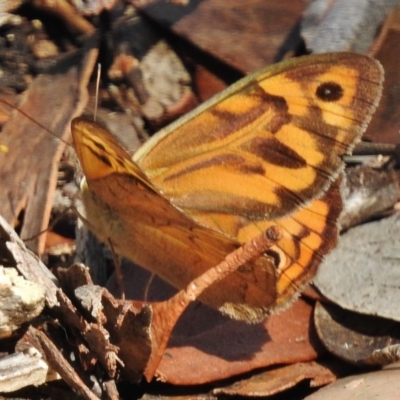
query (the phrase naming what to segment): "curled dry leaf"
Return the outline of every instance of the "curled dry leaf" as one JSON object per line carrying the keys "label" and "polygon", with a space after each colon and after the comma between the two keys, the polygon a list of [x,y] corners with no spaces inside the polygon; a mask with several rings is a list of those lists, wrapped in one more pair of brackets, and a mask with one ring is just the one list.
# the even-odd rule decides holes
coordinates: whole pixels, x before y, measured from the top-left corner
{"label": "curled dry leaf", "polygon": [[364,165],[346,169],[344,184],[342,190],[344,197],[344,208],[340,216],[340,225],[343,231],[374,218],[380,217],[384,214],[393,209],[399,198],[399,179],[397,174],[391,169],[376,169]]}
{"label": "curled dry leaf", "polygon": [[250,378],[242,380],[223,388],[213,390],[213,394],[221,394],[237,396],[259,397],[264,396],[270,396],[288,389],[294,386],[298,383],[304,380],[310,380],[310,387],[316,387],[328,384],[336,380],[339,372],[339,364],[326,365],[315,362],[309,362],[307,363],[296,363],[289,365],[258,373],[254,373]]}
{"label": "curled dry leaf", "polygon": [[372,364],[372,355],[374,351],[383,349],[392,344],[400,344],[400,324],[397,322],[378,317],[359,314],[342,309],[336,305],[317,303],[314,314],[314,320],[317,332],[319,337],[327,349],[338,357],[348,362],[359,365]]}

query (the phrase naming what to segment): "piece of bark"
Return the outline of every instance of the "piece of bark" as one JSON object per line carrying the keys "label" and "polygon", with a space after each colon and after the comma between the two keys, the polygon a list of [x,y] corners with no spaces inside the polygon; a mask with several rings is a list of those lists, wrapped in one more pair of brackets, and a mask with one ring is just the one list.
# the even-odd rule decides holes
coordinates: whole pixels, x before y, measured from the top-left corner
{"label": "piece of bark", "polygon": [[[45,289],[45,299],[48,306],[52,307],[58,303],[56,296],[56,292],[58,288],[58,281],[38,257],[28,250],[23,242],[7,222],[0,215],[0,247],[2,258],[7,261],[7,265],[14,266],[27,281],[35,283],[40,287]],[[3,250],[5,249],[9,250],[6,252]]]}
{"label": "piece of bark", "polygon": [[[43,252],[45,240],[44,235],[36,236],[47,227],[50,214],[52,199],[56,184],[57,174],[57,164],[65,145],[62,141],[56,139],[42,128],[42,125],[59,137],[65,140],[67,136],[71,119],[81,111],[86,100],[85,91],[97,55],[96,41],[92,38],[83,49],[69,55],[62,60],[47,73],[37,77],[23,96],[19,107],[20,111],[15,110],[13,119],[8,122],[2,132],[2,144],[9,149],[7,154],[0,152],[0,180],[4,188],[0,193],[0,206],[3,217],[14,227],[23,213],[23,224],[21,230],[21,238],[36,238],[29,242],[29,247],[38,253]],[[23,113],[29,116],[32,120],[26,117]]]}
{"label": "piece of bark", "polygon": [[23,338],[19,342],[19,346],[34,346],[41,354],[51,368],[58,373],[63,380],[78,394],[84,399],[91,400],[97,400],[99,399],[85,384],[59,350],[44,333],[30,326]]}
{"label": "piece of bark", "polygon": [[385,366],[400,361],[400,344],[391,344],[381,349],[377,349],[372,352],[371,356],[366,359],[365,363],[369,365],[374,365]]}
{"label": "piece of bark", "polygon": [[108,332],[103,328],[101,324],[91,323],[85,320],[79,312],[73,305],[69,299],[60,291],[58,293],[58,297],[60,304],[60,313],[66,324],[70,327],[74,327],[85,341],[91,352],[90,356],[93,360],[94,363],[97,359],[107,372],[108,376],[115,377],[117,370],[117,364],[121,362],[118,356],[118,347],[110,343]]}
{"label": "piece of bark", "polygon": [[41,313],[45,304],[45,288],[34,283],[27,281],[21,276],[17,272],[14,268],[5,268],[0,266],[0,338],[4,338],[10,336],[25,323],[30,321]]}
{"label": "piece of bark", "polygon": [[49,368],[39,352],[34,348],[32,346],[30,351],[23,352],[17,352],[8,356],[0,358],[0,393],[7,393],[15,391],[30,385],[39,386],[50,380],[57,379],[56,375],[50,373]]}
{"label": "piece of bark", "polygon": [[150,306],[146,305],[137,307],[130,302],[122,302],[117,300],[105,289],[92,284],[88,271],[83,265],[76,264],[68,269],[59,269],[58,274],[64,288],[74,302],[80,302],[80,313],[63,293],[59,293],[62,317],[67,324],[75,328],[86,342],[92,355],[101,362],[110,377],[115,376],[118,365],[125,375],[131,382],[139,382],[149,358],[151,349],[150,325],[152,320],[152,311]]}

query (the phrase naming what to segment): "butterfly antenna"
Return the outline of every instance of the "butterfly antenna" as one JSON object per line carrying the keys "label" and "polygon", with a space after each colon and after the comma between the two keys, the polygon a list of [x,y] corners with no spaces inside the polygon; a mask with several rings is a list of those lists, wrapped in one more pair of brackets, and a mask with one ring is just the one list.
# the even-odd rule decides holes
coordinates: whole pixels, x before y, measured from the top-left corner
{"label": "butterfly antenna", "polygon": [[31,241],[35,240],[43,234],[52,230],[60,220],[62,220],[71,210],[75,210],[75,206],[71,205],[72,206],[69,206],[64,210],[55,218],[50,222],[48,227],[47,228],[32,236],[26,238],[22,238],[22,239],[25,243]]}
{"label": "butterfly antenna", "polygon": [[41,128],[52,136],[56,138],[68,146],[70,146],[70,143],[57,136],[57,135],[45,126],[39,122],[37,121],[27,113],[20,109],[16,106],[8,101],[2,98],[0,98],[0,103],[4,104],[8,106],[14,110],[16,110],[21,114],[31,121],[31,122],[35,124]]}
{"label": "butterfly antenna", "polygon": [[102,64],[98,63],[97,68],[96,88],[95,101],[94,120],[96,123],[97,117],[98,104],[99,96],[99,90],[101,71],[101,65]]}

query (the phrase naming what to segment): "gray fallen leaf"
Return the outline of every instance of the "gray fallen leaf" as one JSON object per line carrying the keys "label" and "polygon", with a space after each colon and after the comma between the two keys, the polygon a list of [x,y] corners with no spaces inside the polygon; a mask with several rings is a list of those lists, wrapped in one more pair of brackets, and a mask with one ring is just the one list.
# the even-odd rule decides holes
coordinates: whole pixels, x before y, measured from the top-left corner
{"label": "gray fallen leaf", "polygon": [[314,281],[315,285],[325,297],[344,308],[360,313],[379,316],[400,321],[400,212],[379,221],[365,224],[351,229],[340,237],[337,248],[329,254],[321,265]]}
{"label": "gray fallen leaf", "polygon": [[341,51],[367,52],[370,48],[380,25],[391,9],[396,7],[400,2],[396,0],[315,0],[310,3],[304,15],[301,27],[301,34],[305,41],[307,48],[314,53]]}

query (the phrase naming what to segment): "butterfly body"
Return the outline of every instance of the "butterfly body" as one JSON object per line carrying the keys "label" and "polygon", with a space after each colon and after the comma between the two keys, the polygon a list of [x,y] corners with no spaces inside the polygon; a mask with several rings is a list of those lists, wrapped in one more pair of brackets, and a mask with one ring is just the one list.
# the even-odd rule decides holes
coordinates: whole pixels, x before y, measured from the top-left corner
{"label": "butterfly body", "polygon": [[159,275],[178,288],[183,288],[195,277],[220,261],[231,251],[273,225],[281,226],[283,233],[282,239],[266,254],[207,290],[201,300],[236,318],[256,322],[268,313],[285,306],[297,291],[312,278],[321,259],[335,245],[338,231],[337,221],[342,205],[339,187],[344,154],[348,154],[365,129],[379,98],[383,79],[380,65],[368,57],[345,53],[338,53],[300,58],[272,66],[242,80],[151,138],[134,156],[134,162],[108,132],[91,121],[74,119],[72,128],[74,144],[87,181],[83,196],[84,209],[82,213],[89,227],[104,241],[110,238],[118,252]]}

